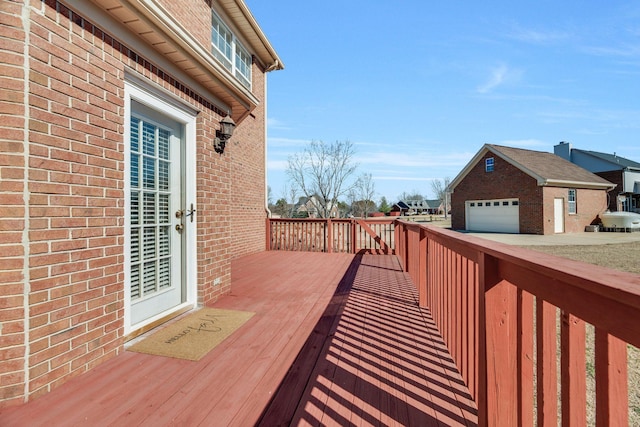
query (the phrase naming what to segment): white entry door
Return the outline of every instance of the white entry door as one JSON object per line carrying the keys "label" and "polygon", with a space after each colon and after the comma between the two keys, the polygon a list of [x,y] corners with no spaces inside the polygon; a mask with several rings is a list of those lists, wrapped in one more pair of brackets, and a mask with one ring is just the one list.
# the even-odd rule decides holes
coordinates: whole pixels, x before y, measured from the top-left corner
{"label": "white entry door", "polygon": [[163,314],[185,302],[185,293],[183,265],[184,242],[183,229],[184,216],[183,205],[183,126],[170,118],[139,103],[132,101],[131,106],[129,141],[130,199],[128,216],[130,237],[130,284],[131,324],[133,328],[146,320]]}
{"label": "white entry door", "polygon": [[554,233],[564,233],[564,199],[560,198],[554,198]]}

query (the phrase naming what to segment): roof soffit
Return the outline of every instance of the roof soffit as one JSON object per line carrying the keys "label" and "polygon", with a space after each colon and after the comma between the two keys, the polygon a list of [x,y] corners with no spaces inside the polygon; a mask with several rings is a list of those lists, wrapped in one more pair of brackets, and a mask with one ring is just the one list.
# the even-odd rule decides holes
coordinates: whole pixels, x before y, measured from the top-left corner
{"label": "roof soffit", "polygon": [[[119,23],[130,30],[134,35],[143,40],[153,49],[200,84],[225,105],[218,105],[218,108],[230,110],[235,121],[241,120],[261,102],[253,93],[246,88],[204,48],[161,6],[154,0],[91,0],[92,4],[109,15]],[[85,3],[80,0],[68,0],[64,2],[74,5]]]}
{"label": "roof soffit", "polygon": [[218,0],[217,3],[231,19],[241,33],[244,39],[251,45],[259,60],[266,66],[268,71],[284,69],[284,65],[280,59],[247,6],[242,0]]}

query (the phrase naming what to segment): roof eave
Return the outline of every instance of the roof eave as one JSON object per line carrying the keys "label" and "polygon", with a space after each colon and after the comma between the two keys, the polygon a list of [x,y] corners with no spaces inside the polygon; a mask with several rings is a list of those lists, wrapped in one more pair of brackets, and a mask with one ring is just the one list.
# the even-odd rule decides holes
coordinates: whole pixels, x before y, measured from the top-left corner
{"label": "roof eave", "polygon": [[562,187],[572,187],[588,189],[604,189],[608,191],[613,189],[617,185],[610,183],[587,182],[577,181],[562,180],[552,179],[547,179],[543,181],[539,181],[539,186]]}
{"label": "roof eave", "polygon": [[266,71],[284,70],[284,65],[282,61],[264,33],[244,1],[240,0],[219,0],[218,3],[235,21],[245,37],[252,45],[259,59],[266,67]]}
{"label": "roof eave", "polygon": [[[91,0],[91,3],[108,14],[120,24],[125,27],[185,73],[200,84],[225,105],[217,105],[220,109],[229,110],[237,123],[259,105],[260,101],[251,91],[244,86],[225,68],[177,21],[155,0]],[[67,3],[78,6],[84,2],[77,0],[63,0]],[[260,30],[261,37],[268,43]]]}

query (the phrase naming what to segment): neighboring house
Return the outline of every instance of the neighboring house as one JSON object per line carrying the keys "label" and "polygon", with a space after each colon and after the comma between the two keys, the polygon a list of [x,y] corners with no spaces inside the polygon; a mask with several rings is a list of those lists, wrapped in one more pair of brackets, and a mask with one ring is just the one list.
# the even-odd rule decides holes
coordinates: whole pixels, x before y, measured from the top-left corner
{"label": "neighboring house", "polygon": [[586,226],[595,222],[599,214],[607,209],[607,193],[615,186],[608,181],[551,153],[486,144],[479,151],[450,184],[451,196],[452,228],[460,230],[537,234],[547,234],[584,231]]}
{"label": "neighboring house", "polygon": [[[17,404],[42,394],[122,352],[125,341],[185,311],[210,302],[230,291],[231,259],[265,248],[266,187],[265,182],[266,72],[283,68],[279,57],[242,0],[57,0],[3,2],[0,23],[2,102],[0,173],[0,291],[2,295],[0,341],[0,406]],[[237,125],[230,140],[221,128],[231,120]]]}
{"label": "neighboring house", "polygon": [[555,154],[602,177],[617,185],[611,192],[608,205],[611,211],[625,211],[640,212],[640,163],[619,156],[615,153],[609,154],[572,148],[571,143],[561,142],[553,148]]}
{"label": "neighboring house", "polygon": [[390,211],[392,216],[399,216],[404,215],[409,212],[410,208],[404,201],[399,201],[392,206],[391,211]]}
{"label": "neighboring house", "polygon": [[309,198],[304,197],[300,197],[295,209],[295,210],[298,215],[302,215],[307,214],[309,218],[321,218],[326,217],[335,218],[339,217],[339,210],[337,205],[334,205],[330,202],[327,204],[326,209],[330,214],[325,216],[320,212],[323,208],[317,196],[314,195]]}
{"label": "neighboring house", "polygon": [[400,215],[427,214],[439,214],[442,208],[440,200],[407,200],[405,201],[400,201],[392,206],[392,212],[400,212]]}

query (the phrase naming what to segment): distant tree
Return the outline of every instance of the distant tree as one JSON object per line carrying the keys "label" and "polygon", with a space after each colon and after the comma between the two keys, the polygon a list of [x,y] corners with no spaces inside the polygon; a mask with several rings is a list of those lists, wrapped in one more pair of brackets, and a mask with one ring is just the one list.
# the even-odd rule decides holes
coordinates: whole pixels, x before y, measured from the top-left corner
{"label": "distant tree", "polygon": [[338,204],[338,216],[342,218],[347,217],[351,210],[350,205],[344,201],[339,201]]}
{"label": "distant tree", "polygon": [[399,196],[401,201],[416,200],[418,201],[425,200],[425,198],[419,191],[414,189],[410,192],[404,192]]}
{"label": "distant tree", "polygon": [[432,188],[433,193],[440,202],[444,208],[444,212],[445,218],[447,218],[449,207],[449,197],[448,188],[450,184],[450,177],[446,177],[442,180],[436,179],[431,182]]}
{"label": "distant tree", "polygon": [[268,205],[272,205],[273,203],[273,194],[271,186],[267,186],[267,197]]}
{"label": "distant tree", "polygon": [[298,197],[298,192],[296,188],[285,183],[282,190],[282,199],[286,200],[287,208],[287,213],[283,217],[293,218],[296,208],[296,204]]}
{"label": "distant tree", "polygon": [[352,203],[352,210],[355,216],[366,218],[370,212],[376,211],[376,203],[371,200],[357,200]]}
{"label": "distant tree", "polygon": [[355,151],[352,143],[348,141],[337,141],[331,144],[320,141],[312,141],[302,152],[290,156],[288,160],[287,173],[293,187],[300,190],[314,204],[319,216],[325,218],[330,216],[333,208],[338,206],[338,199],[349,191],[348,179],[358,167],[353,161]]}
{"label": "distant tree", "polygon": [[275,204],[271,206],[271,210],[273,214],[277,214],[281,217],[285,218],[290,216],[289,209],[289,205],[286,200],[287,199],[281,198],[277,200]]}
{"label": "distant tree", "polygon": [[379,203],[379,208],[378,206],[379,211],[384,213],[386,214],[390,212],[392,208],[392,206],[390,206],[386,198],[387,197],[382,196]]}
{"label": "distant tree", "polygon": [[362,217],[367,217],[369,213],[376,209],[375,203],[373,199],[375,195],[375,182],[373,181],[371,173],[362,173],[354,183],[350,197],[352,200],[352,209]]}

